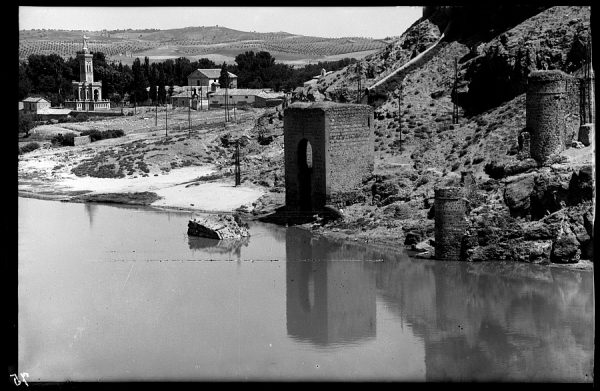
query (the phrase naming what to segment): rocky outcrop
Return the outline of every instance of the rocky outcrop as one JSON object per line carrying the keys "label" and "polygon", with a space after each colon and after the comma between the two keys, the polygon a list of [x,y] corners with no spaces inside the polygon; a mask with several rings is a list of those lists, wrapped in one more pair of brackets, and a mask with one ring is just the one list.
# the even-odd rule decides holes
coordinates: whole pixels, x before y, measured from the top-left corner
{"label": "rocky outcrop", "polygon": [[197,236],[220,240],[227,239],[237,239],[249,236],[248,226],[244,223],[236,216],[218,214],[220,215],[209,215],[198,218],[192,218],[188,223],[188,235]]}
{"label": "rocky outcrop", "polygon": [[[456,101],[466,111],[473,114],[482,112],[525,92],[528,74],[535,70],[559,69],[568,72],[578,70],[582,65],[585,51],[580,48],[586,40],[589,29],[589,11],[582,7],[552,7],[522,23],[518,26],[501,34],[496,33],[497,37],[477,49],[475,54],[461,60],[461,77]],[[564,21],[564,15],[569,15],[570,20]],[[484,20],[486,15],[482,14],[478,21]],[[515,7],[503,7],[508,10]]]}
{"label": "rocky outcrop", "polygon": [[513,216],[526,216],[530,211],[530,205],[531,207],[530,199],[534,188],[535,180],[535,175],[525,175],[518,177],[514,180],[506,185],[504,192],[504,201],[509,208]]}
{"label": "rocky outcrop", "polygon": [[469,226],[462,240],[462,246],[463,258],[469,261],[511,261],[537,263],[577,263],[581,258],[588,259],[593,259],[593,205],[590,201],[578,205],[564,208],[537,221],[528,221],[521,218],[515,218],[500,209],[495,209],[488,206],[482,206],[471,211],[469,218]]}

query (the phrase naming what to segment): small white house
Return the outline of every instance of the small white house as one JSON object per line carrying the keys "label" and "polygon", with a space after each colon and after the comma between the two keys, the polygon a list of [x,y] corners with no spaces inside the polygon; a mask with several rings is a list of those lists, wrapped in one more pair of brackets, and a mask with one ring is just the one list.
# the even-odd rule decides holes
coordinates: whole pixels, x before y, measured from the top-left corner
{"label": "small white house", "polygon": [[22,101],[23,103],[23,109],[24,113],[32,113],[37,114],[46,110],[50,109],[51,103],[44,98],[36,97],[28,97]]}

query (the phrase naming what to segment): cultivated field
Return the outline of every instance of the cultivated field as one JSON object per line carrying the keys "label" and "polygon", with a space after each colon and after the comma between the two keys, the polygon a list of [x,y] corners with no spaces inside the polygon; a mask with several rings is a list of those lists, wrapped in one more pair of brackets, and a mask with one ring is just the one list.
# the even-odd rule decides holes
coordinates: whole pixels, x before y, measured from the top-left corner
{"label": "cultivated field", "polygon": [[[328,38],[294,35],[283,33],[257,33],[237,31],[220,27],[199,27],[195,28],[156,31],[98,32],[85,32],[89,37],[88,44],[89,50],[103,52],[108,60],[121,61],[125,63],[133,62],[133,58],[147,56],[158,61],[167,58],[187,57],[192,58],[202,57],[207,58],[215,57],[219,59],[231,58],[231,63],[236,55],[248,51],[267,51],[282,62],[307,60],[312,61],[322,61],[328,57],[335,56],[359,58],[369,53],[382,49],[385,45],[383,41],[360,37]],[[24,60],[31,54],[50,54],[54,53],[66,58],[76,56],[76,52],[81,49],[83,32],[52,30],[28,30],[20,31],[19,46],[19,58]]]}

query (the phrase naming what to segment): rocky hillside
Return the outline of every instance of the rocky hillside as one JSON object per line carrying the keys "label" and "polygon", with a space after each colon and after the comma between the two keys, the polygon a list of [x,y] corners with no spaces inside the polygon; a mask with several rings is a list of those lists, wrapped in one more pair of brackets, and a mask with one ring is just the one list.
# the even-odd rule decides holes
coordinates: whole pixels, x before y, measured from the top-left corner
{"label": "rocky hillside", "polygon": [[[364,101],[364,91],[433,45],[439,46],[430,58],[381,88],[368,100],[375,108],[375,128],[376,174],[364,187],[366,202],[346,207],[346,220],[336,227],[350,234],[355,220],[362,223],[361,235],[370,238],[397,240],[400,235],[409,244],[432,237],[433,188],[439,184],[460,184],[461,172],[472,171],[478,185],[476,199],[471,200],[471,234],[480,238],[465,244],[471,259],[504,259],[537,262],[576,262],[581,256],[590,259],[593,212],[593,190],[581,190],[595,188],[591,165],[593,147],[575,143],[553,167],[538,167],[534,160],[519,160],[518,134],[525,128],[525,92],[527,75],[535,69],[559,69],[576,76],[581,72],[590,25],[590,8],[572,6],[499,8],[487,13],[472,7],[426,7],[424,17],[383,50],[341,70],[321,78],[315,86],[307,88],[296,98],[304,100]],[[459,106],[460,122],[452,125],[451,118],[455,59],[458,64],[458,89],[455,101]],[[509,225],[512,238],[519,238],[511,245],[522,250],[521,255],[493,245],[501,243]],[[502,228],[490,237],[478,228],[491,222]],[[526,234],[531,225],[545,227],[544,236]],[[567,255],[561,253],[566,242],[571,245]],[[557,191],[565,198],[556,202]],[[557,219],[551,229],[548,220]],[[567,194],[586,194],[578,198]],[[486,245],[492,245],[492,249],[482,250]],[[357,90],[361,75],[361,91]]]}

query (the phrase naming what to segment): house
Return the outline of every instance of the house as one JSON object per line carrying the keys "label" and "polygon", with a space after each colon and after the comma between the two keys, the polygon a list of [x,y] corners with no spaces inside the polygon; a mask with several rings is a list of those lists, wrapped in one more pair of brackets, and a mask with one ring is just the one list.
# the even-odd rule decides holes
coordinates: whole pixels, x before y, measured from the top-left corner
{"label": "house", "polygon": [[[188,76],[188,86],[199,86],[206,87],[212,91],[216,91],[220,87],[219,82],[219,78],[221,74],[221,69],[197,69]],[[228,72],[230,85],[229,84],[229,88],[237,88],[237,76],[230,72]]]}
{"label": "house", "polygon": [[226,91],[228,96],[227,105],[232,106],[273,107],[283,103],[285,95],[283,92],[273,92],[260,89],[221,89],[212,93],[211,92],[209,99],[210,107],[223,107],[225,104]]}
{"label": "house", "polygon": [[327,72],[325,69],[322,69],[319,75],[315,76],[311,79],[303,83],[303,87],[308,87],[314,85],[316,85],[319,80],[320,79],[325,76],[330,74],[334,72],[332,71]]}
{"label": "house", "polygon": [[23,103],[23,109],[24,113],[30,113],[39,114],[37,113],[44,110],[50,108],[51,104],[50,102],[43,98],[37,97],[28,97],[22,101]]}

